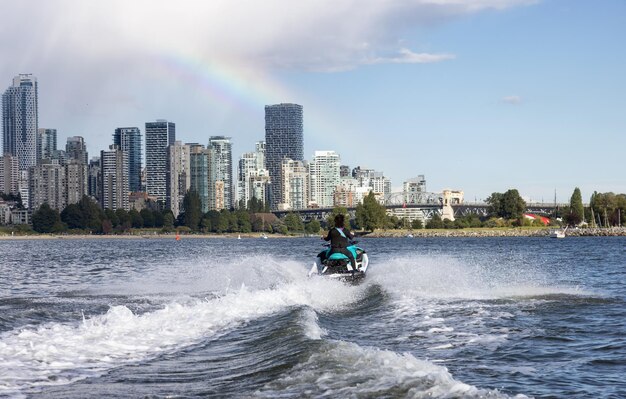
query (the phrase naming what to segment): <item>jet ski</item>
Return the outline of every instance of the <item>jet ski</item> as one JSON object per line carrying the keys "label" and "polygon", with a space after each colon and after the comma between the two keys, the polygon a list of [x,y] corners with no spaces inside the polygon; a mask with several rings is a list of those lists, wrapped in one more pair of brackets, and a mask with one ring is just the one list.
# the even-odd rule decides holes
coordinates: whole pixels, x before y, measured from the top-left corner
{"label": "jet ski", "polygon": [[330,245],[324,244],[327,248],[319,253],[308,274],[309,278],[315,274],[327,277],[348,281],[358,281],[364,278],[369,264],[368,256],[365,250],[357,245],[357,241],[352,241],[350,246],[346,248],[351,251],[355,258],[357,269],[353,270],[350,260],[346,255],[339,253],[334,253],[329,256],[330,250]]}

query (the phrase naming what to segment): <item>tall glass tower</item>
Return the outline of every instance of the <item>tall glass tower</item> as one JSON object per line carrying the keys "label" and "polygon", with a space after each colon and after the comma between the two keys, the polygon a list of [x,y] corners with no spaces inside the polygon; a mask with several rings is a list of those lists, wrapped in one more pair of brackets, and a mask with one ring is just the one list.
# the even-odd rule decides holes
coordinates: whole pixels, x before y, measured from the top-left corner
{"label": "tall glass tower", "polygon": [[118,146],[123,151],[128,152],[128,165],[129,169],[128,173],[129,183],[129,188],[131,192],[138,192],[142,191],[141,186],[142,156],[142,138],[139,128],[135,127],[126,127],[122,128],[116,128],[113,137],[113,143]]}
{"label": "tall glass tower", "polygon": [[145,127],[146,155],[146,190],[148,195],[156,197],[158,201],[166,202],[167,188],[167,172],[168,146],[175,143],[175,124],[166,120],[158,120],[155,122],[146,122]]}
{"label": "tall glass tower", "polygon": [[57,133],[56,129],[38,128],[36,143],[37,159],[38,164],[42,159],[53,159],[53,155],[57,150]]}
{"label": "tall glass tower", "polygon": [[20,170],[26,170],[30,167],[36,165],[37,155],[38,105],[38,98],[37,79],[31,74],[20,74],[13,79],[13,83],[2,96],[3,149],[3,153],[7,153],[17,157]]}
{"label": "tall glass tower", "polygon": [[282,188],[281,167],[283,158],[288,158],[297,161],[304,161],[303,128],[303,106],[296,104],[282,103],[275,105],[269,105],[265,106],[265,162],[271,179],[270,194],[270,208],[274,210],[278,209],[278,204],[282,202]]}
{"label": "tall glass tower", "polygon": [[209,140],[208,149],[210,153],[209,178],[210,192],[214,193],[210,197],[209,204],[209,208],[217,210],[230,209],[234,206],[233,199],[233,184],[232,161],[232,144],[229,137],[219,136],[211,136]]}

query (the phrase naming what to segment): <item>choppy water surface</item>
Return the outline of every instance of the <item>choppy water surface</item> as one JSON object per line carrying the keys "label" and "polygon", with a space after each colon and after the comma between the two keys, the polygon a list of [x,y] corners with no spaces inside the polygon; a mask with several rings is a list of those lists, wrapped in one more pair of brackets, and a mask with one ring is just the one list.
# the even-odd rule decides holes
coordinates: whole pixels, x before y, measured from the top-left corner
{"label": "choppy water surface", "polygon": [[361,239],[372,260],[366,282],[356,287],[320,278],[307,279],[306,273],[321,245],[316,238],[270,239],[121,239],[0,241],[0,396],[44,398],[162,397],[337,398],[483,398],[529,397],[548,398],[626,398],[626,282],[626,238],[519,238]]}

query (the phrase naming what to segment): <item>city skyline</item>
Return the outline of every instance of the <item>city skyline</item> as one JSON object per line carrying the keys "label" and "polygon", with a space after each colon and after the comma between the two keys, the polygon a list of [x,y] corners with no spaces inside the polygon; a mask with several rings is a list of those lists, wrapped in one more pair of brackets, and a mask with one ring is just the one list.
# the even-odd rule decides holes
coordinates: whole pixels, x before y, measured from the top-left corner
{"label": "city skyline", "polygon": [[[566,202],[577,185],[587,202],[592,191],[626,193],[620,149],[624,145],[626,80],[623,73],[626,57],[615,45],[626,29],[620,21],[626,13],[624,2],[606,1],[600,6],[572,1],[486,1],[475,3],[442,0],[405,2],[400,4],[345,2],[342,7],[331,7],[323,1],[294,5],[277,1],[237,8],[237,3],[186,3],[187,7],[156,1],[150,19],[144,16],[145,4],[116,2],[85,4],[73,1],[1,3],[11,15],[29,15],[33,23],[26,29],[17,17],[0,27],[0,51],[6,60],[0,68],[4,88],[17,73],[33,73],[39,85],[39,127],[57,129],[59,144],[73,136],[83,136],[92,155],[107,147],[115,127],[140,125],[161,118],[176,122],[179,136],[186,141],[207,144],[209,136],[232,136],[234,159],[251,150],[264,135],[263,105],[293,102],[304,106],[304,155],[309,160],[315,151],[336,150],[344,164],[380,170],[393,181],[394,192],[408,179],[426,174],[432,193],[447,188],[465,190],[467,202],[515,187],[527,200],[552,202],[556,190],[559,202]],[[247,26],[246,33],[220,34],[238,26]],[[159,30],[165,20],[172,29]]]}

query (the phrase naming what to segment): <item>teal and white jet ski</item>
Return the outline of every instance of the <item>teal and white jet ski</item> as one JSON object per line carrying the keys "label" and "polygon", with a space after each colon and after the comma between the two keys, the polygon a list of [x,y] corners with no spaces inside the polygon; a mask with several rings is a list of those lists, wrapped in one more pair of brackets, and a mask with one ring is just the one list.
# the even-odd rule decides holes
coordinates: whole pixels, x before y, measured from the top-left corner
{"label": "teal and white jet ski", "polygon": [[355,258],[356,262],[356,270],[353,270],[350,260],[346,255],[339,253],[334,253],[329,255],[331,249],[329,247],[318,254],[308,274],[309,277],[317,274],[327,277],[350,281],[357,281],[364,278],[369,264],[369,259],[365,250],[357,245],[355,240],[346,248],[351,251]]}

